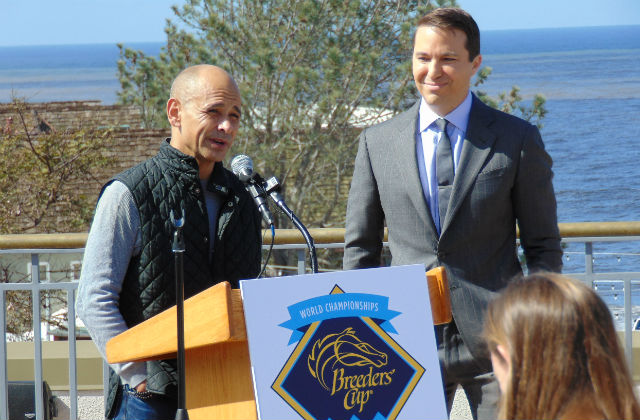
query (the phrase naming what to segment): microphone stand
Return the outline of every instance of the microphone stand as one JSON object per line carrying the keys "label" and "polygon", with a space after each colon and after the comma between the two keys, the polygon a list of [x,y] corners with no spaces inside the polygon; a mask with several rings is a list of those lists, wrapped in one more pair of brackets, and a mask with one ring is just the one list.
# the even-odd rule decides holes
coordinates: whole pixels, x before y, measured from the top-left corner
{"label": "microphone stand", "polygon": [[184,240],[182,231],[185,221],[184,209],[182,209],[182,217],[176,220],[172,209],[170,213],[171,220],[175,227],[172,248],[175,258],[175,274],[176,296],[177,320],[177,345],[178,349],[177,356],[178,386],[178,403],[175,418],[177,420],[189,420],[188,413],[186,409],[185,374],[185,353],[184,330],[184,277],[183,258],[185,250]]}
{"label": "microphone stand", "polygon": [[313,239],[306,228],[293,212],[289,210],[289,214],[285,209],[289,209],[282,201],[282,207],[276,202],[281,209],[288,215],[295,226],[296,226],[303,236],[304,238],[310,253],[310,257],[311,269],[313,273],[319,273],[318,266],[315,246],[313,240]]}
{"label": "microphone stand", "polygon": [[319,273],[315,246],[313,239],[306,228],[294,213],[289,209],[280,193],[280,185],[275,177],[272,177],[263,183],[264,185],[264,189],[275,203],[291,220],[296,227],[301,233],[306,243],[309,250],[310,256],[311,269],[313,273]]}

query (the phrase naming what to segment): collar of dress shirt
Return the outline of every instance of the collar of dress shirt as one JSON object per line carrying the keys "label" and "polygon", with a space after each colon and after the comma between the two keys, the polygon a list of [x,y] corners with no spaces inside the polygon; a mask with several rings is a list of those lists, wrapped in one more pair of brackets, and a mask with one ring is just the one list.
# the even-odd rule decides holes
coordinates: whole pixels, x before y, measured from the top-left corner
{"label": "collar of dress shirt", "polygon": [[[453,125],[464,133],[466,132],[470,112],[472,103],[472,95],[470,91],[462,103],[452,111],[444,117],[449,123]],[[419,131],[420,133],[430,127],[440,116],[431,109],[422,97],[419,112]]]}

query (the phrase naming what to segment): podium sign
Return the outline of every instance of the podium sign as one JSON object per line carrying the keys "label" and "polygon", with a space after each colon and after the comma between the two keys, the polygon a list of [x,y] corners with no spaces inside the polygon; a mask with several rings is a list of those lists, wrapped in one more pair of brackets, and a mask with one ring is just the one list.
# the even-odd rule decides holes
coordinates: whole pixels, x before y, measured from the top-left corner
{"label": "podium sign", "polygon": [[390,419],[447,419],[446,409],[424,265],[413,265],[241,281],[240,286],[243,300],[251,364],[259,419],[373,420]]}

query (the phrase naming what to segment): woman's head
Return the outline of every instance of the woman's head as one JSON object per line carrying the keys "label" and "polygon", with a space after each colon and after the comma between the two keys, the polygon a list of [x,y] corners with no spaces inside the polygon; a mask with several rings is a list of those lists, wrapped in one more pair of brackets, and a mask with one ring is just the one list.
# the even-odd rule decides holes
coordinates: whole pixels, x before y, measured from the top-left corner
{"label": "woman's head", "polygon": [[485,334],[502,394],[499,417],[506,418],[557,418],[565,414],[570,406],[582,400],[593,401],[598,411],[607,418],[639,418],[640,409],[633,395],[632,383],[608,308],[595,292],[583,284],[562,275],[549,273],[538,273],[513,282],[504,291],[489,307],[485,324]]}

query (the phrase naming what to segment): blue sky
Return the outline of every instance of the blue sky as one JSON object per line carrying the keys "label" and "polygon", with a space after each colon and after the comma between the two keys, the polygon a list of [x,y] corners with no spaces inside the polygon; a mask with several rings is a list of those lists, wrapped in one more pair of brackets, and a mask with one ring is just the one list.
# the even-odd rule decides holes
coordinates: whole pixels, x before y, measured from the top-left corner
{"label": "blue sky", "polygon": [[518,29],[593,26],[634,25],[640,25],[640,0],[634,0],[481,0],[458,0],[458,4],[473,16],[481,30]]}
{"label": "blue sky", "polygon": [[[163,29],[166,19],[173,16],[169,6],[182,3],[176,0],[3,0],[0,10],[0,46],[95,43],[140,42],[157,42],[165,40]],[[523,29],[549,27],[603,26],[624,24],[629,25],[640,25],[640,0],[614,0],[607,2],[600,0],[458,0],[459,4],[473,15],[482,30],[509,29]]]}

